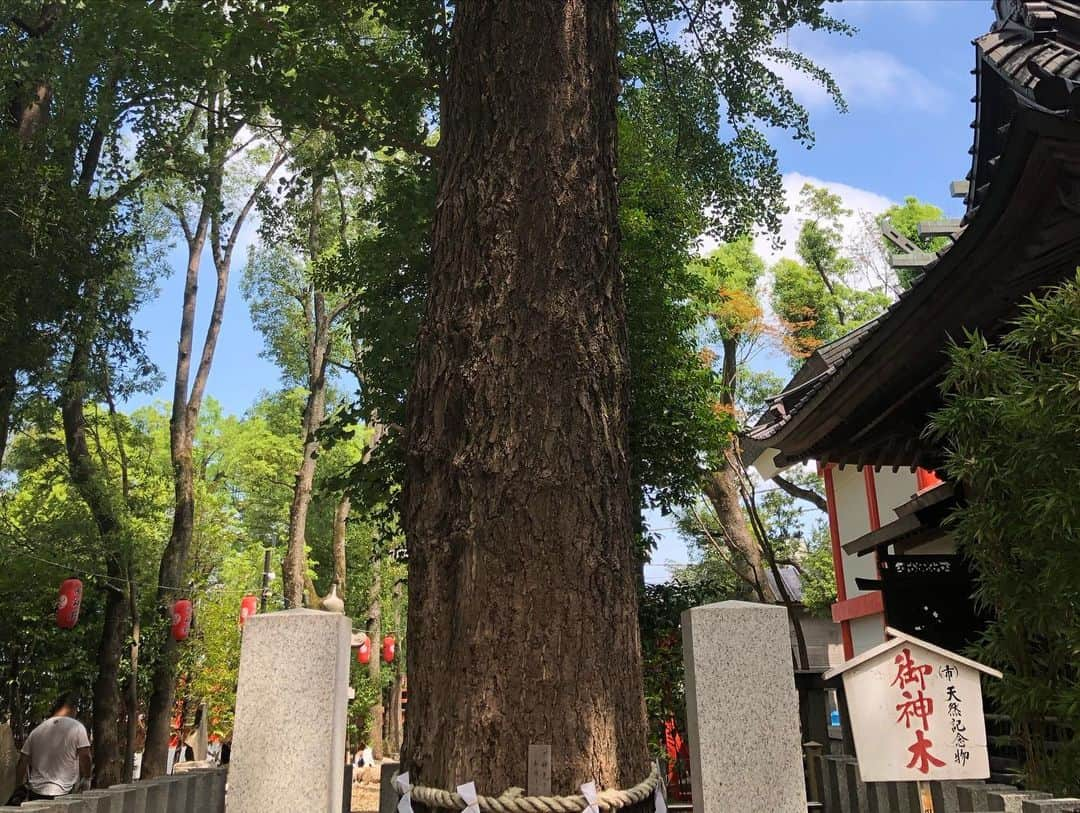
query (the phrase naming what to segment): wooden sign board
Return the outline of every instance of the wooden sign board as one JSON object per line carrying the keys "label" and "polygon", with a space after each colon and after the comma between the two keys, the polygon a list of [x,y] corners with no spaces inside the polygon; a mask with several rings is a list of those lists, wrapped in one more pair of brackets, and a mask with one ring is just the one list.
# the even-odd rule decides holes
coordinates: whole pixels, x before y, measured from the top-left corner
{"label": "wooden sign board", "polygon": [[1002,673],[891,628],[887,629],[892,639],[824,674],[826,679],[842,674],[860,775],[865,782],[986,779],[990,775],[980,676],[986,674],[1000,678]]}
{"label": "wooden sign board", "polygon": [[531,796],[549,796],[551,792],[551,746],[546,744],[530,744],[528,748],[527,793]]}

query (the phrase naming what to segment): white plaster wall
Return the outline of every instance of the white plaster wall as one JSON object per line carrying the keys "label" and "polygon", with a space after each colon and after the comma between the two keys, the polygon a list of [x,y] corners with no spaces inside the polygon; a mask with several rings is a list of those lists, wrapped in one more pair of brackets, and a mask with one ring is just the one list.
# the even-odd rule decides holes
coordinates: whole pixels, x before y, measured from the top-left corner
{"label": "white plaster wall", "polygon": [[910,501],[917,492],[917,479],[915,473],[906,469],[902,469],[895,473],[890,469],[884,469],[874,473],[880,520],[883,527],[898,518],[894,509]]}
{"label": "white plaster wall", "polygon": [[[865,487],[864,474],[853,466],[848,466],[841,470],[838,466],[832,470],[838,529],[842,545],[867,533],[870,529],[869,515]],[[843,554],[845,584],[848,598],[853,598],[866,592],[856,588],[855,581],[856,577],[877,578],[875,559],[872,553],[862,557]]]}
{"label": "white plaster wall", "polygon": [[883,614],[878,613],[873,615],[851,620],[850,625],[852,638],[853,650],[856,656],[880,644],[886,640]]}

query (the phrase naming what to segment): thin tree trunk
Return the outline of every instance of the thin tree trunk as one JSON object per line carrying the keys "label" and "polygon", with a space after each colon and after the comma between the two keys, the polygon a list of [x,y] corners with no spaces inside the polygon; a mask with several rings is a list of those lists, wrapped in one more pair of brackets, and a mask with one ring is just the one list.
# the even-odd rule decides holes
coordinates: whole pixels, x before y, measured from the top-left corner
{"label": "thin tree trunk", "polygon": [[[738,477],[739,467],[738,454],[734,443],[725,453],[725,467],[707,473],[703,485],[703,490],[711,505],[722,532],[730,546],[735,549],[737,558],[732,564],[739,569],[739,576],[754,587],[760,601],[773,603],[777,598],[766,577],[766,566],[758,543],[751,531],[744,513]],[[722,380],[720,404],[734,411],[738,366],[737,362],[738,342],[737,337],[725,337],[722,342]]]}
{"label": "thin tree trunk", "polygon": [[[286,606],[300,607],[307,571],[306,542],[306,523],[311,500],[320,443],[317,435],[324,421],[327,383],[326,374],[331,333],[331,325],[324,294],[312,284],[305,310],[308,326],[309,343],[307,349],[307,384],[308,394],[302,419],[303,446],[301,463],[296,475],[290,512],[288,546],[284,564],[284,581],[283,588]],[[307,250],[310,264],[314,264],[319,254],[318,230],[321,208],[322,182],[321,174],[313,180]],[[344,590],[344,582],[338,582],[339,591]]]}
{"label": "thin tree trunk", "polygon": [[760,601],[768,603],[774,603],[777,598],[766,577],[766,565],[759,546],[747,523],[738,484],[733,455],[728,453],[726,467],[708,473],[703,484],[703,490],[711,505],[725,538],[736,551],[737,559],[731,563],[739,569],[739,575],[754,587]]}
{"label": "thin tree trunk", "polygon": [[403,677],[400,673],[396,673],[388,693],[388,701],[386,711],[386,737],[384,745],[385,750],[389,755],[394,756],[400,753],[402,742],[401,718],[402,712],[402,685]]}
{"label": "thin tree trunk", "polygon": [[166,632],[171,618],[171,604],[181,583],[194,528],[194,486],[193,439],[198,413],[190,409],[189,389],[196,313],[199,270],[211,220],[211,208],[216,197],[214,191],[208,189],[205,193],[197,226],[192,230],[185,229],[188,242],[188,255],[170,422],[170,451],[174,483],[174,513],[170,537],[162,554],[158,575],[157,603],[158,625],[163,632],[152,670],[147,716],[147,733],[140,778],[152,778],[166,774],[168,767],[168,748],[175,691],[176,643]]}
{"label": "thin tree trunk", "polygon": [[383,732],[383,706],[381,692],[381,563],[377,558],[374,563],[372,584],[369,595],[369,605],[366,632],[369,638],[371,649],[371,654],[368,665],[368,677],[378,692],[377,697],[369,712],[369,743],[375,759],[382,759],[384,755]]}
{"label": "thin tree trunk", "polygon": [[823,512],[827,512],[827,502],[825,498],[813,489],[804,487],[778,474],[772,478],[779,488],[792,497],[809,502]]}
{"label": "thin tree trunk", "polygon": [[[226,208],[222,196],[223,180],[233,143],[244,122],[227,113],[224,93],[209,93],[209,113],[205,116],[207,172],[198,222],[193,228],[177,208],[188,246],[188,261],[182,310],[170,428],[170,447],[174,479],[174,513],[172,529],[159,566],[157,601],[160,625],[167,627],[173,601],[183,578],[193,534],[195,513],[193,447],[206,385],[213,363],[224,314],[233,252],[242,228],[257,199],[286,158],[284,150],[279,151],[227,228],[223,220]],[[177,654],[177,643],[167,634],[161,636],[151,678],[152,691],[148,705],[147,735],[141,774],[145,779],[163,775],[167,769]],[[208,233],[216,280],[215,294],[197,368],[192,378],[191,370],[199,269]]]}
{"label": "thin tree trunk", "polygon": [[346,595],[345,590],[347,571],[346,545],[347,537],[347,522],[351,507],[351,500],[347,493],[342,495],[336,507],[333,528],[333,560],[334,580],[338,586],[339,595],[345,600]]}
{"label": "thin tree trunk", "polygon": [[129,572],[129,608],[131,623],[130,668],[127,703],[127,726],[123,781],[130,782],[134,777],[134,766],[138,733],[139,702],[138,683],[140,646],[141,640],[141,627],[139,614],[137,585],[133,578],[133,572]]}
{"label": "thin tree trunk", "polygon": [[[395,659],[391,669],[393,673],[393,680],[387,694],[384,749],[391,755],[399,755],[403,740],[401,708],[403,676],[399,660]],[[393,609],[393,625],[389,631],[400,637],[402,628],[401,620],[402,604],[405,582],[399,579],[392,587]]]}
{"label": "thin tree trunk", "polygon": [[62,399],[61,412],[71,479],[94,519],[105,555],[107,581],[102,632],[98,652],[98,672],[94,685],[93,731],[94,779],[96,787],[106,787],[121,781],[123,771],[118,732],[121,704],[119,685],[119,667],[124,637],[126,598],[118,586],[125,580],[119,556],[123,525],[117,506],[94,461],[87,440],[85,406],[90,360],[90,343],[95,332],[97,290],[91,287],[86,296],[89,310],[77,328]]}
{"label": "thin tree trunk", "polygon": [[402,766],[425,785],[451,788],[465,776],[489,793],[526,786],[529,743],[552,745],[552,792],[571,793],[587,777],[606,787],[630,787],[648,774],[636,590],[638,561],[632,538],[628,424],[628,358],[623,278],[619,269],[615,175],[618,24],[614,0],[558,0],[543,4],[477,0],[456,5],[448,75],[444,86],[431,285],[408,408],[408,452],[403,517],[409,548],[409,703]]}
{"label": "thin tree trunk", "polygon": [[301,605],[307,571],[306,542],[306,522],[312,496],[317,457],[320,446],[317,434],[325,416],[325,366],[326,348],[321,348],[319,364],[321,371],[317,377],[309,380],[310,386],[303,417],[303,444],[302,459],[294,481],[294,487],[290,513],[288,547],[284,562],[284,583],[283,587],[286,607],[297,607]]}
{"label": "thin tree trunk", "polygon": [[17,390],[17,374],[15,369],[6,367],[0,375],[0,464],[2,464],[12,424],[12,417]]}
{"label": "thin tree trunk", "polygon": [[798,613],[798,606],[788,590],[776,559],[775,550],[758,510],[751,480],[744,466],[740,466],[738,470],[741,477],[739,481],[742,498],[756,536],[773,575],[780,601],[785,605],[796,639],[799,669],[809,669],[808,652],[804,633]]}

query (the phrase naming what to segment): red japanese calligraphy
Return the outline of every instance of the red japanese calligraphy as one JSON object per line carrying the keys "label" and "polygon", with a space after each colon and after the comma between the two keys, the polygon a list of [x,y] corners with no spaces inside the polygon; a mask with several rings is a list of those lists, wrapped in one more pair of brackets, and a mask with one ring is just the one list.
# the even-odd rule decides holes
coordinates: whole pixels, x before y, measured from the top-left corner
{"label": "red japanese calligraphy", "polygon": [[920,689],[925,690],[925,678],[933,672],[933,668],[930,664],[917,665],[911,655],[910,649],[904,648],[901,654],[898,654],[894,660],[898,667],[896,679],[889,685],[896,686],[899,682],[899,688],[903,690],[911,683],[918,683]]}
{"label": "red japanese calligraphy", "polygon": [[915,768],[923,774],[929,773],[930,766],[943,767],[946,763],[930,754],[929,749],[934,743],[924,736],[922,730],[916,730],[916,742],[907,749],[913,755],[911,761],[907,764],[907,768]]}
{"label": "red japanese calligraphy", "polygon": [[906,728],[911,728],[911,723],[913,718],[917,721],[921,720],[923,732],[929,729],[928,718],[933,714],[934,706],[932,698],[924,696],[922,691],[918,691],[915,698],[908,690],[902,693],[906,701],[897,705],[896,710],[901,713],[896,722],[904,722]]}

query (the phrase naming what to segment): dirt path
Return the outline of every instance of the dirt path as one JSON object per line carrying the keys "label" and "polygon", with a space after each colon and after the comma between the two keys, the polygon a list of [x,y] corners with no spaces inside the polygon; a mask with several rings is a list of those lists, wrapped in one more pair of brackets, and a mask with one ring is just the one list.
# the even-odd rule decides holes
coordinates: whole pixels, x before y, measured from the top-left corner
{"label": "dirt path", "polygon": [[354,783],[352,792],[351,813],[377,813],[378,809],[379,791],[379,786],[375,784],[363,783]]}

